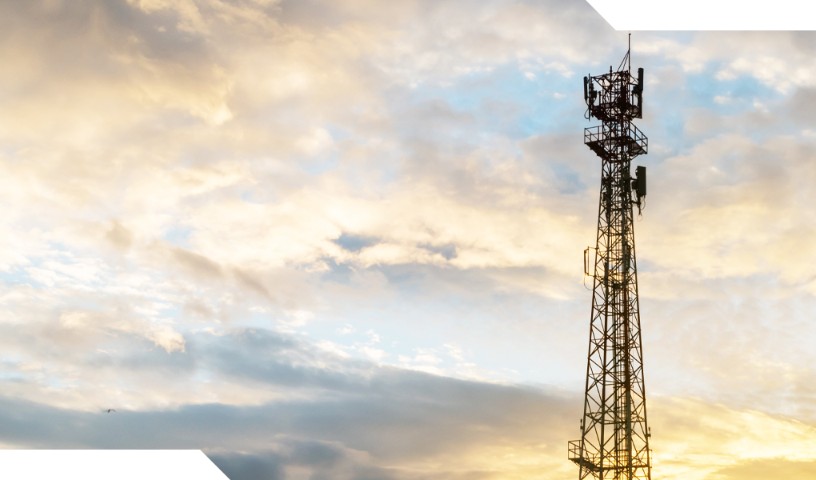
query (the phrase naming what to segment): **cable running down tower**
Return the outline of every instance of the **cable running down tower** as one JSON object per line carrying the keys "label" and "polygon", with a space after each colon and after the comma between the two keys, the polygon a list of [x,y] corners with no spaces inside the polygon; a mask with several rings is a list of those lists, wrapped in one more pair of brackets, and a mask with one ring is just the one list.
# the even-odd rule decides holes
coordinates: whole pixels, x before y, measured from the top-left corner
{"label": "cable running down tower", "polygon": [[638,166],[634,177],[629,173],[632,158],[647,152],[647,138],[632,122],[642,115],[643,69],[639,67],[636,77],[632,75],[629,49],[617,70],[601,75],[584,77],[584,95],[587,106],[586,119],[595,118],[602,124],[584,130],[584,143],[601,158],[602,170],[596,245],[592,262],[589,247],[584,252],[585,274],[594,277],[583,417],[581,423],[581,439],[568,442],[568,458],[579,466],[579,479],[616,480],[651,480],[651,468],[649,442],[650,432],[647,423],[633,218],[633,207],[637,205],[639,213],[645,204],[646,186],[646,168]]}

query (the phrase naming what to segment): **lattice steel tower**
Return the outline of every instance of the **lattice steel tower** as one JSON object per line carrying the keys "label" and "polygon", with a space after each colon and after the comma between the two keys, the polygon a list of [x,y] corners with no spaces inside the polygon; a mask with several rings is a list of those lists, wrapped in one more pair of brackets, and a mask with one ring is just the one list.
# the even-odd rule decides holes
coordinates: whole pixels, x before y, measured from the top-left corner
{"label": "lattice steel tower", "polygon": [[593,291],[584,408],[581,424],[581,439],[569,442],[569,458],[579,466],[579,479],[618,480],[651,479],[651,468],[647,420],[633,222],[633,207],[643,208],[646,191],[646,167],[637,167],[635,178],[630,175],[631,159],[647,152],[647,138],[633,123],[633,119],[642,117],[643,69],[639,67],[636,78],[631,74],[630,52],[628,50],[617,71],[597,76],[584,77],[584,95],[588,109],[585,117],[599,119],[603,124],[584,129],[584,143],[601,158],[602,171],[596,246],[593,263],[590,258],[590,249],[585,250],[585,273],[593,277]]}

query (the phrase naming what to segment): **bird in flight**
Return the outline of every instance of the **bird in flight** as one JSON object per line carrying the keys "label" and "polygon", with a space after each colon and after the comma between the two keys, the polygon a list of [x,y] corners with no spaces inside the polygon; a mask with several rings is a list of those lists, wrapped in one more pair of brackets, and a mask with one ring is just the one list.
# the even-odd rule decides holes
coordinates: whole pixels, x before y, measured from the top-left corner
{"label": "bird in flight", "polygon": [[111,408],[110,408],[106,410],[106,413],[112,413],[116,412],[116,410]]}

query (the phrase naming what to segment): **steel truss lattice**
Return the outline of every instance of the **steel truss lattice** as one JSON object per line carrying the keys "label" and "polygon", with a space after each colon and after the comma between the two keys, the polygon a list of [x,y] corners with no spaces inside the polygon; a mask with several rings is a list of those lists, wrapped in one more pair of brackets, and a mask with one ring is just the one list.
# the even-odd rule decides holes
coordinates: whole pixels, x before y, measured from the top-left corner
{"label": "steel truss lattice", "polygon": [[647,424],[639,302],[633,221],[633,206],[641,207],[646,192],[645,167],[638,167],[636,178],[629,175],[632,158],[647,152],[648,142],[646,137],[633,123],[633,119],[642,117],[643,70],[639,68],[637,78],[631,74],[630,55],[628,51],[618,70],[597,76],[584,77],[584,90],[587,107],[587,118],[599,119],[603,124],[585,129],[585,144],[601,158],[602,169],[596,245],[594,262],[586,258],[587,274],[594,278],[583,418],[581,424],[581,439],[569,442],[568,457],[579,466],[579,479],[618,480],[651,479],[651,468],[649,442],[650,432]]}

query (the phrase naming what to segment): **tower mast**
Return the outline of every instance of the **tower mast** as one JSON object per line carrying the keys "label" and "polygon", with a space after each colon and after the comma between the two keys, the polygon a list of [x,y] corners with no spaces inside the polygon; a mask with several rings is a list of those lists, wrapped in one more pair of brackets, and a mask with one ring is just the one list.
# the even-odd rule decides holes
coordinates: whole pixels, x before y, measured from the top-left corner
{"label": "tower mast", "polygon": [[616,480],[651,480],[651,468],[649,442],[650,432],[647,423],[633,218],[633,207],[637,206],[639,212],[645,203],[646,187],[646,168],[638,166],[634,178],[630,173],[631,159],[647,152],[647,137],[633,124],[633,119],[642,117],[643,68],[639,68],[635,78],[631,72],[630,50],[628,50],[617,70],[601,75],[584,77],[584,95],[587,106],[586,119],[595,118],[601,121],[601,125],[585,128],[584,143],[601,158],[601,182],[596,246],[594,262],[590,262],[589,249],[585,251],[585,273],[593,277],[593,290],[583,418],[581,422],[581,439],[569,442],[569,458],[579,466],[579,479]]}

